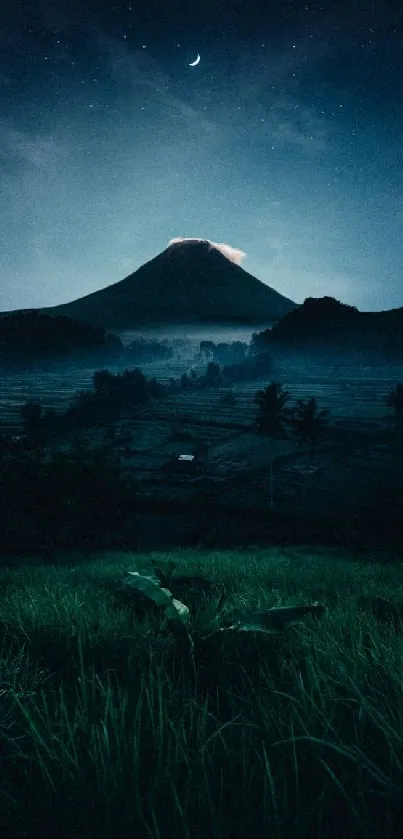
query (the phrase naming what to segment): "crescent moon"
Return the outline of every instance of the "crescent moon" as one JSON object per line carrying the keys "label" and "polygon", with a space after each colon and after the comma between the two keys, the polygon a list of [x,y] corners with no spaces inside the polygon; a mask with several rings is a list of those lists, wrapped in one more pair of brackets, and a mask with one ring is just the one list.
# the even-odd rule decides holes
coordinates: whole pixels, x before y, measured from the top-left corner
{"label": "crescent moon", "polygon": [[199,64],[200,60],[201,60],[199,52],[197,56],[197,57],[194,62],[191,63],[187,66],[193,67]]}

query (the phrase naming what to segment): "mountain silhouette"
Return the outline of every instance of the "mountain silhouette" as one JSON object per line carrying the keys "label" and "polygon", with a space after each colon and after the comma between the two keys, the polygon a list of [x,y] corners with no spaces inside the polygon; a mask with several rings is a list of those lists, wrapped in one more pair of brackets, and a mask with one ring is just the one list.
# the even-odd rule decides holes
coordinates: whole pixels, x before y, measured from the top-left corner
{"label": "mountain silhouette", "polygon": [[207,240],[189,240],[171,244],[162,252],[121,281],[66,304],[40,310],[50,314],[63,315],[109,329],[121,330],[145,325],[203,323],[229,323],[262,324],[275,321],[296,307],[295,303],[263,283],[226,257]]}
{"label": "mountain silhouette", "polygon": [[281,346],[300,351],[304,349],[319,351],[323,353],[328,349],[344,354],[352,353],[372,354],[374,359],[378,358],[401,359],[403,355],[403,307],[377,312],[363,312],[352,306],[344,304],[332,297],[327,296],[320,298],[306,298],[303,304],[291,310],[270,329],[261,332],[255,340],[256,347],[269,349]]}

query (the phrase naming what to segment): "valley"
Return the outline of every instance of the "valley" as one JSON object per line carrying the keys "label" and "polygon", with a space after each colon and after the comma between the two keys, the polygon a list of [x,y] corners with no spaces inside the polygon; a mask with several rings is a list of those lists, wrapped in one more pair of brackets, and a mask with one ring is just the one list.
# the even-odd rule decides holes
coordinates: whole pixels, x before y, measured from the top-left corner
{"label": "valley", "polygon": [[[388,499],[392,528],[403,498],[403,482],[399,464],[403,458],[403,440],[385,403],[388,394],[403,377],[403,367],[386,365],[377,368],[350,364],[338,369],[316,363],[308,366],[301,360],[285,364],[273,363],[273,373],[257,380],[235,383],[231,388],[215,387],[203,391],[193,386],[169,391],[169,380],[191,369],[200,376],[206,368],[197,358],[195,341],[193,355],[140,365],[144,374],[168,386],[166,396],[125,412],[110,434],[104,426],[72,435],[90,445],[105,445],[118,459],[124,472],[133,481],[139,495],[136,532],[141,544],[152,544],[158,529],[161,540],[195,543],[199,537],[227,541],[230,531],[236,544],[264,540],[273,534],[273,514],[284,539],[285,521],[291,516],[301,540],[316,527],[322,539],[334,540],[336,527],[340,538],[350,538],[355,519],[370,515],[371,505],[377,504],[381,532],[383,527],[379,510],[379,492]],[[254,400],[255,393],[273,380],[283,383],[294,402],[315,397],[320,408],[330,408],[329,426],[323,439],[310,448],[293,439],[273,440],[257,434],[254,427],[257,410]],[[94,369],[71,369],[59,373],[42,371],[34,374],[3,377],[0,389],[1,426],[4,434],[21,435],[21,406],[27,398],[59,412],[66,409],[75,392],[91,388]],[[194,473],[189,463],[177,463],[180,455],[190,456],[198,442],[208,447],[202,473]],[[67,451],[73,438],[52,441],[50,449]],[[228,401],[228,391],[232,391],[232,405]]]}

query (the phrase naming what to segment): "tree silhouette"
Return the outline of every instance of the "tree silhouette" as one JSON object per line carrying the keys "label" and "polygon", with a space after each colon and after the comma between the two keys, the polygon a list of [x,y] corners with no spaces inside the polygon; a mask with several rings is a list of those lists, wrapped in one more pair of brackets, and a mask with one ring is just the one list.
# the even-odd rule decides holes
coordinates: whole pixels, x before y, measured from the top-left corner
{"label": "tree silhouette", "polygon": [[297,400],[297,405],[292,410],[292,415],[290,421],[290,425],[294,433],[301,441],[305,442],[309,441],[312,444],[321,436],[327,424],[327,419],[330,413],[329,409],[318,410],[316,399],[312,397],[306,403],[301,400]]}
{"label": "tree silhouette", "polygon": [[219,364],[213,361],[210,361],[207,367],[206,376],[206,381],[207,385],[213,387],[219,385],[221,382],[221,372]]}
{"label": "tree silhouette", "polygon": [[390,392],[387,398],[387,406],[394,409],[395,415],[395,419],[399,421],[402,417],[403,409],[403,386],[400,382],[395,386],[394,390]]}
{"label": "tree silhouette", "polygon": [[114,378],[110,371],[106,369],[96,370],[93,376],[93,388],[96,393],[100,393],[109,395],[113,386],[113,382]]}
{"label": "tree silhouette", "polygon": [[260,409],[256,421],[256,425],[260,433],[268,435],[272,437],[282,437],[286,436],[286,426],[290,421],[292,414],[290,409],[286,405],[290,398],[289,391],[283,391],[283,385],[273,382],[263,390],[257,391],[254,400]]}
{"label": "tree silhouette", "polygon": [[[272,439],[287,436],[286,427],[290,420],[291,416],[291,410],[286,405],[290,398],[289,391],[283,391],[283,385],[273,382],[263,390],[256,391],[255,400],[259,407],[259,413],[256,419],[256,425],[259,433],[267,435]],[[273,453],[272,453],[269,476],[270,486],[269,490],[270,494],[270,505],[273,510],[274,506],[273,454]]]}

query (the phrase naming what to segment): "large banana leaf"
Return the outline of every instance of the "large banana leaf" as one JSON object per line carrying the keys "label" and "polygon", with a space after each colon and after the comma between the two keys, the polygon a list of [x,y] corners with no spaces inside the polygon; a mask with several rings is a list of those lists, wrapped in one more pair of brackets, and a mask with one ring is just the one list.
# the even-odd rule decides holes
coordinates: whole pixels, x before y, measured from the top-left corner
{"label": "large banana leaf", "polygon": [[320,616],[325,612],[325,606],[315,603],[311,605],[301,606],[296,606],[274,607],[268,610],[246,613],[234,619],[230,625],[223,626],[219,631],[259,631],[268,634],[274,634],[279,633],[300,622],[302,618],[309,614]]}
{"label": "large banana leaf", "polygon": [[143,575],[136,571],[129,571],[123,581],[124,585],[129,586],[135,590],[148,598],[164,611],[167,618],[176,623],[187,626],[189,622],[190,616],[189,610],[187,606],[174,598],[172,594],[168,589],[161,587],[160,583],[157,577]]}

